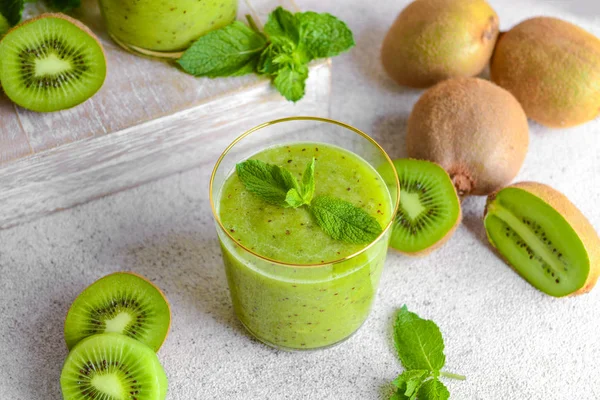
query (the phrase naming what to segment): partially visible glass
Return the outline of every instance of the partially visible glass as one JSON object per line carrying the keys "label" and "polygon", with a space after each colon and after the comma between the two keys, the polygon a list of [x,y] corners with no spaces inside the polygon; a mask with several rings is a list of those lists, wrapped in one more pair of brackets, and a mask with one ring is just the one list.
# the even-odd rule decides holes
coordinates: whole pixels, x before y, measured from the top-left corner
{"label": "partially visible glass", "polygon": [[152,0],[99,0],[100,9],[110,36],[117,43],[128,50],[145,55],[164,58],[179,58],[182,52],[186,49],[199,37],[213,30],[218,29],[231,23],[236,19],[238,4],[238,0],[178,0],[174,1]]}
{"label": "partially visible glass", "polygon": [[[239,242],[223,224],[220,212],[221,193],[236,164],[267,148],[298,143],[311,143],[335,146],[358,155],[380,179],[375,170],[382,167],[395,171],[392,162],[383,149],[367,135],[357,129],[337,121],[310,117],[293,117],[270,122],[251,129],[234,141],[224,152],[214,168],[210,184],[210,198],[221,246],[232,302],[238,318],[251,334],[268,345],[285,350],[303,350],[329,347],[346,339],[362,325],[370,313],[387,252],[393,219],[397,211],[400,193],[397,174],[389,174],[383,184],[388,204],[378,204],[388,211],[382,234],[374,241],[358,248],[354,253],[335,260],[315,264],[291,263],[261,255]],[[288,244],[281,242],[282,248]]]}

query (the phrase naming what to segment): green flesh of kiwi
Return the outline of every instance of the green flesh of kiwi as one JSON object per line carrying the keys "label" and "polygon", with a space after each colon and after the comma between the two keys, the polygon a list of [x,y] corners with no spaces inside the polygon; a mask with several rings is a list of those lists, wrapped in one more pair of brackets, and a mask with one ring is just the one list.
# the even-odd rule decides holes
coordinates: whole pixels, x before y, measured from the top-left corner
{"label": "green flesh of kiwi", "polygon": [[[438,165],[428,161],[409,159],[398,159],[393,162],[398,175],[401,190],[399,210],[394,221],[390,247],[403,253],[410,254],[425,254],[440,245],[449,237],[460,221],[461,215],[460,203],[454,185],[445,170]],[[381,173],[385,180],[385,175],[391,173],[383,168]]]}
{"label": "green flesh of kiwi", "polygon": [[125,335],[144,343],[156,351],[160,348],[168,333],[170,326],[170,311],[168,303],[161,292],[152,284],[139,276],[128,273],[116,273],[105,277],[97,281],[84,290],[73,303],[67,315],[65,323],[65,339],[69,349],[73,348],[78,342],[86,337],[100,333],[113,332]]}
{"label": "green flesh of kiwi", "polygon": [[488,237],[491,243],[513,268],[531,284],[543,292],[553,296],[560,297],[573,293],[582,287],[586,281],[590,270],[588,254],[580,238],[564,217],[544,201],[524,190],[516,188],[505,188],[496,194],[495,198],[488,204],[484,222]]}
{"label": "green flesh of kiwi", "polygon": [[60,380],[64,400],[165,400],[168,384],[167,377],[155,353],[146,345],[123,335],[112,333],[93,335],[81,341],[68,355],[63,368]]}
{"label": "green flesh of kiwi", "polygon": [[103,50],[98,41],[69,18],[52,14],[26,22],[7,33],[0,43],[0,79],[5,92],[12,101],[25,108],[40,112],[49,112],[70,108],[83,102],[97,92],[104,82],[106,74],[106,63]]}

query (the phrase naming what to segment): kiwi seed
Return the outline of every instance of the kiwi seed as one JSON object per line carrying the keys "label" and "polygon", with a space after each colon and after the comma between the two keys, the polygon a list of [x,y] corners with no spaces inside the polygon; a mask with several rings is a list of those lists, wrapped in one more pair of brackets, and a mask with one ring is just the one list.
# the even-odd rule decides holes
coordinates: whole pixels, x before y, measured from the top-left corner
{"label": "kiwi seed", "polygon": [[408,119],[406,140],[408,157],[427,160],[440,164],[448,173],[456,186],[459,196],[474,195],[487,195],[509,184],[514,178],[523,164],[529,144],[529,130],[526,115],[517,100],[507,91],[488,81],[477,78],[457,78],[444,81],[427,90],[416,103]]}
{"label": "kiwi seed", "polygon": [[[461,213],[460,202],[453,184],[445,170],[435,163],[420,160],[406,159],[398,159],[393,162],[399,178],[401,192],[399,209],[394,221],[390,247],[405,254],[414,255],[425,255],[439,247],[449,239],[461,220]],[[379,169],[385,182],[389,181],[386,176],[392,173],[387,165]]]}
{"label": "kiwi seed", "polygon": [[112,332],[123,334],[146,344],[156,351],[160,348],[167,336],[170,326],[170,311],[168,303],[161,291],[150,282],[139,276],[131,273],[122,272],[106,276],[95,282],[83,291],[72,304],[65,321],[65,340],[69,349],[73,348],[79,341],[86,337],[101,333]]}
{"label": "kiwi seed", "polygon": [[98,91],[104,82],[106,74],[106,62],[102,46],[89,29],[79,22],[63,14],[44,14],[36,18],[26,21],[9,31],[0,42],[0,80],[5,92],[12,101],[23,107],[34,111],[45,112],[56,111],[73,107],[85,101]]}
{"label": "kiwi seed", "polygon": [[152,349],[140,342],[122,335],[114,333],[107,333],[91,336],[78,343],[68,355],[62,370],[60,381],[64,400],[118,400],[165,400],[167,391],[168,383],[164,370]]}
{"label": "kiwi seed", "polygon": [[533,286],[545,293],[557,297],[585,293],[592,289],[596,282],[600,273],[600,239],[592,226],[579,210],[561,193],[546,185],[532,182],[522,182],[503,189],[488,197],[484,218],[485,227],[489,241],[510,265]]}

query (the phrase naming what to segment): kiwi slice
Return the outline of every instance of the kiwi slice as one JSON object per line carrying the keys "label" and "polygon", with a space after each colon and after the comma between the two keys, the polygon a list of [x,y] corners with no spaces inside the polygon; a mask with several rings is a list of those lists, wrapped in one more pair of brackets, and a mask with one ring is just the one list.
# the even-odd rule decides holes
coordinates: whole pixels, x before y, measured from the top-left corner
{"label": "kiwi slice", "polygon": [[[446,171],[436,163],[422,160],[406,159],[400,159],[393,161],[398,177],[401,191],[399,208],[393,224],[393,230],[390,243],[390,247],[403,253],[411,255],[425,255],[443,244],[452,234],[461,220],[461,209],[459,199],[452,181]],[[384,181],[388,182],[386,175],[393,173],[388,165],[379,169]]]}
{"label": "kiwi slice", "polygon": [[488,198],[484,219],[485,228],[490,242],[507,262],[525,279],[536,288],[549,295],[558,297],[587,292],[594,286],[600,272],[600,239],[591,225],[579,210],[561,193],[546,185],[529,182],[523,182],[503,189]]}
{"label": "kiwi slice", "polygon": [[64,400],[165,400],[168,383],[164,370],[152,349],[140,342],[122,335],[114,333],[106,333],[92,336],[83,340],[69,353],[64,364],[60,380]]}
{"label": "kiwi slice", "polygon": [[113,332],[122,334],[137,340],[158,351],[168,334],[171,319],[169,306],[165,297],[159,289],[147,280],[135,274],[124,272],[120,272],[103,277],[85,289],[73,303],[67,315],[65,323],[65,339],[69,349],[73,348],[77,343],[86,337],[100,333]]}
{"label": "kiwi slice", "polygon": [[106,78],[106,61],[102,47],[89,29],[77,21],[62,14],[44,14],[37,18],[26,21],[9,31],[0,42],[0,80],[5,92],[12,101],[25,108],[40,112],[50,112],[70,108],[84,102],[99,90]]}

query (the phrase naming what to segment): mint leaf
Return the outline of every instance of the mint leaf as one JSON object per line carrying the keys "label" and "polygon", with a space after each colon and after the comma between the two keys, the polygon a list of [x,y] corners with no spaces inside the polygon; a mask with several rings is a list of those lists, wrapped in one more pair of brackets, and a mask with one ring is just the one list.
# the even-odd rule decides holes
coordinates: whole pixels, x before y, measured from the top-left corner
{"label": "mint leaf", "polygon": [[363,244],[371,242],[377,238],[382,232],[382,228],[376,219],[363,210],[346,201],[328,196],[319,196],[313,200],[310,206],[310,210],[319,226],[331,237],[348,243]]}
{"label": "mint leaf", "polygon": [[10,25],[9,23],[1,13],[0,15],[0,38],[10,29]]}
{"label": "mint leaf", "polygon": [[392,382],[398,388],[397,392],[401,393],[408,400],[415,400],[419,389],[423,384],[425,380],[431,376],[431,372],[427,370],[406,370]]}
{"label": "mint leaf", "polygon": [[296,102],[300,100],[305,95],[305,83],[308,77],[309,73],[307,65],[289,65],[277,70],[273,83],[279,92],[289,101]]}
{"label": "mint leaf", "polygon": [[283,207],[294,207],[286,201],[288,194],[292,189],[299,193],[300,188],[296,179],[288,170],[272,164],[268,164],[258,160],[248,160],[236,165],[236,173],[248,191],[260,197],[267,202],[276,205]]}
{"label": "mint leaf", "polygon": [[439,371],[445,365],[444,344],[440,330],[434,322],[429,320],[424,320],[414,313],[408,311],[405,305],[398,313],[394,326],[394,340],[398,355],[404,367],[408,370],[419,369],[423,369],[431,371]]}
{"label": "mint leaf", "polygon": [[193,75],[210,77],[235,76],[251,73],[256,68],[260,55],[267,46],[265,37],[239,21],[235,21],[230,25],[202,36],[187,50],[177,62],[187,72]]}
{"label": "mint leaf", "polygon": [[449,400],[450,394],[448,390],[443,383],[436,378],[427,381],[419,388],[417,396],[418,400]]}
{"label": "mint leaf", "polygon": [[310,54],[312,59],[332,57],[337,55],[352,48],[355,44],[352,32],[344,22],[327,13],[320,13],[310,12],[297,13],[296,17],[299,23],[300,37],[300,45]]}
{"label": "mint leaf", "polygon": [[287,194],[286,197],[285,202],[291,207],[296,208],[301,206],[305,204],[305,201],[296,189],[290,189]]}
{"label": "mint leaf", "polygon": [[305,204],[310,204],[313,198],[316,187],[315,182],[315,167],[316,159],[313,157],[311,162],[307,166],[303,174],[302,181],[302,197]]}
{"label": "mint leaf", "polygon": [[81,6],[81,0],[47,0],[51,7],[57,10],[62,12],[77,8]]}
{"label": "mint leaf", "polygon": [[24,6],[24,0],[2,0],[0,3],[0,14],[2,14],[11,26],[17,25],[21,19]]}
{"label": "mint leaf", "polygon": [[295,15],[281,7],[277,7],[274,11],[269,14],[267,22],[264,27],[264,33],[268,36],[270,41],[279,45],[290,46],[289,50],[293,50],[299,43],[299,25]]}

